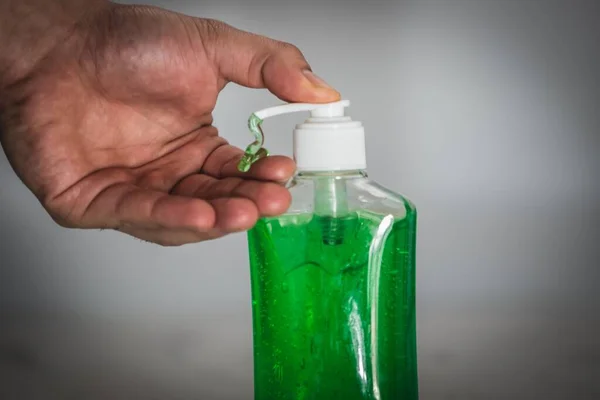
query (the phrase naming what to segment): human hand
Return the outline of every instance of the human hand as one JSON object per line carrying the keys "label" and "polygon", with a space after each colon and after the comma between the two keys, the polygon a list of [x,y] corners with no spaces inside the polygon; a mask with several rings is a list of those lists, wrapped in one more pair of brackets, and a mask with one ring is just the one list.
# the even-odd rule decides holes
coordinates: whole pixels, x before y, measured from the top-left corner
{"label": "human hand", "polygon": [[300,52],[293,46],[237,30],[221,22],[190,17],[151,7],[118,5],[106,3],[77,19],[56,44],[35,63],[13,79],[4,78],[0,92],[0,141],[14,170],[56,222],[65,227],[115,229],[144,240],[166,245],[178,245],[210,239],[251,228],[259,217],[281,214],[290,204],[289,192],[280,184],[290,178],[295,166],[290,158],[274,156],[260,160],[244,175],[236,168],[243,151],[228,144],[212,125],[212,114],[219,93],[229,81],[253,88],[267,88],[282,100],[296,102],[326,102],[339,100],[339,94],[309,72],[308,64]]}

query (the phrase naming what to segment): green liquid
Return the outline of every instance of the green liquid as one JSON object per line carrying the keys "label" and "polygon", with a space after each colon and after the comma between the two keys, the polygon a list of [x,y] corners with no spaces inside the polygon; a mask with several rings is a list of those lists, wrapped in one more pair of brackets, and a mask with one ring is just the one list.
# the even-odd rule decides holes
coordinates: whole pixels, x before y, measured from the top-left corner
{"label": "green liquid", "polygon": [[249,118],[248,123],[248,127],[255,140],[249,145],[247,147],[243,155],[238,164],[238,170],[241,172],[248,172],[252,165],[252,164],[261,159],[268,156],[268,150],[262,147],[264,143],[264,133],[263,133],[260,125],[263,121],[253,113]]}
{"label": "green liquid", "polygon": [[400,221],[364,213],[340,219],[334,219],[308,215],[292,215],[261,220],[249,233],[254,328],[255,400],[332,400],[414,400],[418,398],[415,322],[415,265],[414,254],[416,213],[407,207],[407,216]]}

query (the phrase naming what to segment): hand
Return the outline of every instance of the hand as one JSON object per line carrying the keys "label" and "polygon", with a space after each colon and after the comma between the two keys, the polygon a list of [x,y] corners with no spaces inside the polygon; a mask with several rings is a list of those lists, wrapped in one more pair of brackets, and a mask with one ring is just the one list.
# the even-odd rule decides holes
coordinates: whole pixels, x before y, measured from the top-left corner
{"label": "hand", "polygon": [[2,125],[0,140],[14,170],[38,198],[55,221],[65,227],[115,229],[145,240],[165,245],[178,245],[220,237],[226,234],[251,228],[259,217],[281,214],[290,205],[289,193],[280,183],[290,179],[295,167],[291,159],[273,156],[257,162],[247,174],[240,174],[235,167],[243,152],[219,136],[211,115],[219,93],[229,81],[253,88],[267,88],[284,101],[305,102],[325,102],[339,100],[339,94],[309,72],[309,66],[300,52],[293,46],[237,30],[221,22],[194,18],[151,7],[127,6],[108,3],[78,19],[71,30],[25,74],[4,88],[1,93],[6,99],[0,108]]}

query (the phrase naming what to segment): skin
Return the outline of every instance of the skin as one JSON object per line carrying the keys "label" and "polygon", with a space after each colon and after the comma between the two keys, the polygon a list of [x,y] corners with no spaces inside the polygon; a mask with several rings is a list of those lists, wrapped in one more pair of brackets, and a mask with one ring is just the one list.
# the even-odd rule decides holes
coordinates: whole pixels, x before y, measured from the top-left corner
{"label": "skin", "polygon": [[243,151],[228,144],[213,125],[212,113],[221,90],[230,82],[253,88],[265,88],[284,101],[321,103],[340,100],[339,94],[314,74],[300,51],[292,45],[238,30],[219,21],[191,17],[152,7],[119,5],[105,1],[67,0],[0,0],[0,142],[15,172],[57,223],[64,227],[90,229],[115,229],[141,239],[168,246],[197,242],[252,228],[259,217],[282,214],[289,207],[290,195],[282,184],[292,176],[295,166],[290,158],[274,156],[259,161],[244,175],[236,167]]}

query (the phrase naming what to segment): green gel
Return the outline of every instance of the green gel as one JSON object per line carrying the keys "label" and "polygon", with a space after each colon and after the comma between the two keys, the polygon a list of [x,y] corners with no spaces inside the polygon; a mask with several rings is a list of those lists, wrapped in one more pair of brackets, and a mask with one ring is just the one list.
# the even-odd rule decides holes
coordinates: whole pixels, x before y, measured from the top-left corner
{"label": "green gel", "polygon": [[255,400],[418,400],[416,343],[414,242],[416,225],[416,211],[408,209],[407,217],[393,223],[386,239],[381,234],[382,217],[364,212],[350,214],[338,220],[339,228],[335,243],[328,243],[323,227],[332,222],[317,215],[299,214],[261,219],[248,234],[251,268],[254,332]]}
{"label": "green gel", "polygon": [[242,172],[246,172],[250,169],[251,165],[260,159],[268,156],[268,150],[262,147],[264,143],[264,135],[260,126],[260,124],[264,121],[253,113],[249,118],[248,123],[248,128],[256,140],[249,145],[248,145],[243,156],[238,164],[238,170]]}

